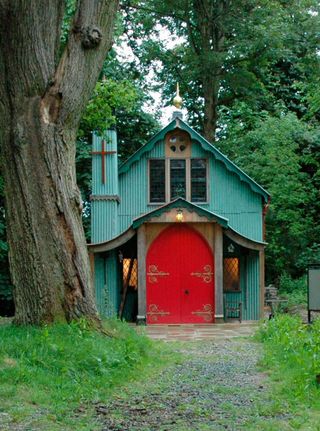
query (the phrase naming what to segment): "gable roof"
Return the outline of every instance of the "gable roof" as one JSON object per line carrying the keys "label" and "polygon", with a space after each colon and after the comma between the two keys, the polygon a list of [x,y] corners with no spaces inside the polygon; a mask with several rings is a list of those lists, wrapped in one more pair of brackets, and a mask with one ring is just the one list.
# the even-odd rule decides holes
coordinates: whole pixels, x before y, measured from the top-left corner
{"label": "gable roof", "polygon": [[156,217],[161,216],[164,212],[168,212],[173,208],[183,208],[196,213],[200,216],[204,216],[209,220],[218,222],[222,226],[226,228],[228,227],[228,219],[218,215],[201,207],[182,198],[178,198],[156,209],[133,220],[132,227],[134,229],[136,229],[144,223],[150,219]]}
{"label": "gable roof", "polygon": [[163,139],[168,132],[178,128],[189,133],[192,139],[197,141],[205,151],[212,153],[216,159],[222,162],[228,170],[232,172],[238,176],[240,180],[248,184],[251,189],[262,196],[266,202],[268,202],[270,195],[267,191],[244,172],[207,140],[189,126],[189,125],[179,118],[174,118],[167,126],[161,130],[147,143],[139,149],[120,166],[119,170],[119,174],[122,174],[128,171],[133,163],[137,162],[142,156],[144,154],[152,150],[156,143]]}

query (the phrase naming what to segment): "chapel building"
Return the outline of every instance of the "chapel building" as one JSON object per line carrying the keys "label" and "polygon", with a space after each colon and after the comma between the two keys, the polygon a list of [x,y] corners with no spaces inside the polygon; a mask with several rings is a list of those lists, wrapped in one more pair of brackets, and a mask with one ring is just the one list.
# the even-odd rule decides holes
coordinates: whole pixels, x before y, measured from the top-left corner
{"label": "chapel building", "polygon": [[92,220],[92,242],[89,246],[94,277],[95,294],[99,311],[102,316],[120,316],[129,321],[150,324],[213,324],[231,317],[246,320],[257,320],[262,317],[264,300],[264,217],[269,198],[269,194],[214,146],[189,126],[182,118],[181,111],[176,111],[172,121],[126,161],[118,167],[116,131],[107,131],[103,137],[93,136],[91,216]]}

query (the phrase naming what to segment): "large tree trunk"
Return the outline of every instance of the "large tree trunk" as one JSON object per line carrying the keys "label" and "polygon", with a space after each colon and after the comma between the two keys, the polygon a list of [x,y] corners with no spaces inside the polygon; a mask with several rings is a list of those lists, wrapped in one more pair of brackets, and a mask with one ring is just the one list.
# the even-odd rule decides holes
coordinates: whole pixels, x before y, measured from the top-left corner
{"label": "large tree trunk", "polygon": [[203,81],[204,105],[204,118],[203,123],[204,131],[203,129],[204,137],[210,142],[214,142],[217,125],[217,120],[218,112],[217,114],[218,98],[218,90],[219,86],[218,77],[216,80],[212,80],[210,76],[206,76],[207,80]]}
{"label": "large tree trunk", "polygon": [[58,320],[71,320],[83,316],[94,320],[98,319],[94,298],[87,250],[81,219],[81,198],[76,184],[75,163],[75,138],[82,111],[93,89],[107,52],[111,45],[112,32],[118,0],[79,0],[68,42],[59,60],[60,32],[65,0],[52,0],[45,2],[38,0],[0,0],[1,32],[0,51],[1,55],[0,64],[0,115],[2,170],[5,182],[6,212],[10,264],[16,308],[15,322],[22,324],[36,324]]}
{"label": "large tree trunk", "polygon": [[203,128],[204,136],[212,143],[215,139],[218,115],[219,93],[221,87],[221,82],[223,63],[221,53],[224,49],[225,36],[224,31],[224,18],[228,11],[230,0],[224,0],[215,1],[211,0],[194,0],[193,4],[195,20],[199,37],[198,44],[193,34],[193,27],[189,25],[189,36],[190,44],[198,58],[199,67],[202,84],[204,103],[204,113]]}

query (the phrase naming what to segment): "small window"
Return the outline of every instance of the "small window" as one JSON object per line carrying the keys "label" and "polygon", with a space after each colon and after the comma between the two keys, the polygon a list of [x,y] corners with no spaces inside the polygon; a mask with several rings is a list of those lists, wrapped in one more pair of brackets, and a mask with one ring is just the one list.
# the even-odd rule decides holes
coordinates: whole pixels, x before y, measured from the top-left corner
{"label": "small window", "polygon": [[206,159],[191,159],[191,202],[207,202],[207,176]]}
{"label": "small window", "polygon": [[123,261],[123,285],[125,285],[128,281],[128,287],[132,287],[135,291],[137,289],[138,281],[138,276],[137,259],[133,259],[124,258]]}
{"label": "small window", "polygon": [[186,160],[180,159],[170,160],[170,191],[171,201],[179,197],[186,198]]}
{"label": "small window", "polygon": [[165,160],[161,159],[156,160],[149,160],[150,166],[149,164],[150,170],[150,203],[161,203],[165,202]]}
{"label": "small window", "polygon": [[239,292],[240,290],[240,277],[239,258],[235,257],[232,257],[228,258],[224,258],[224,269],[223,273],[224,281],[224,291],[228,292]]}

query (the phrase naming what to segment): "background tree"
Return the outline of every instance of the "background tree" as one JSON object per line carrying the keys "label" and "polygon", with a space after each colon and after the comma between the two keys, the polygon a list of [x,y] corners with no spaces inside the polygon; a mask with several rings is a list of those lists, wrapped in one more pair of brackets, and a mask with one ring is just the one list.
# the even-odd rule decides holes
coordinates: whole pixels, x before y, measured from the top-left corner
{"label": "background tree", "polygon": [[[132,2],[124,3],[126,27],[130,46],[137,52],[141,63],[146,66],[155,65],[155,72],[164,87],[165,95],[173,92],[172,80],[180,82],[190,120],[198,127],[209,141],[215,140],[219,106],[229,105],[236,99],[257,99],[264,89],[253,69],[263,65],[276,55],[281,48],[284,32],[282,27],[284,23],[282,2],[278,1],[249,1],[182,0],[175,2],[174,6],[168,1],[161,2],[156,0],[145,2]],[[161,33],[165,29],[179,38],[172,48],[161,39]],[[162,63],[162,68],[155,62],[155,58]],[[154,37],[158,31],[158,38]]]}
{"label": "background tree", "polygon": [[44,9],[38,2],[1,0],[0,73],[3,78],[0,84],[1,105],[0,109],[2,170],[5,182],[6,213],[11,275],[13,280],[17,323],[39,323],[63,319],[69,320],[83,316],[95,320],[97,316],[93,295],[88,257],[81,219],[81,198],[76,184],[75,165],[75,139],[82,112],[91,94],[111,43],[117,1],[78,0],[65,47],[61,50],[60,37],[64,14],[64,0],[49,1]]}
{"label": "background tree", "polygon": [[320,259],[316,251],[320,249],[319,192],[319,107],[318,74],[320,63],[318,52],[319,41],[320,9],[319,3],[315,0],[291,1],[249,1],[181,0],[174,3],[154,0],[150,2],[134,1],[123,2],[124,17],[129,45],[137,56],[136,66],[143,74],[152,69],[167,100],[171,99],[174,92],[175,83],[179,80],[188,113],[188,121],[211,141],[216,140],[215,145],[271,192],[272,196],[270,211],[267,218],[267,275],[268,281],[277,281],[284,272],[293,277],[301,276],[310,260]]}

